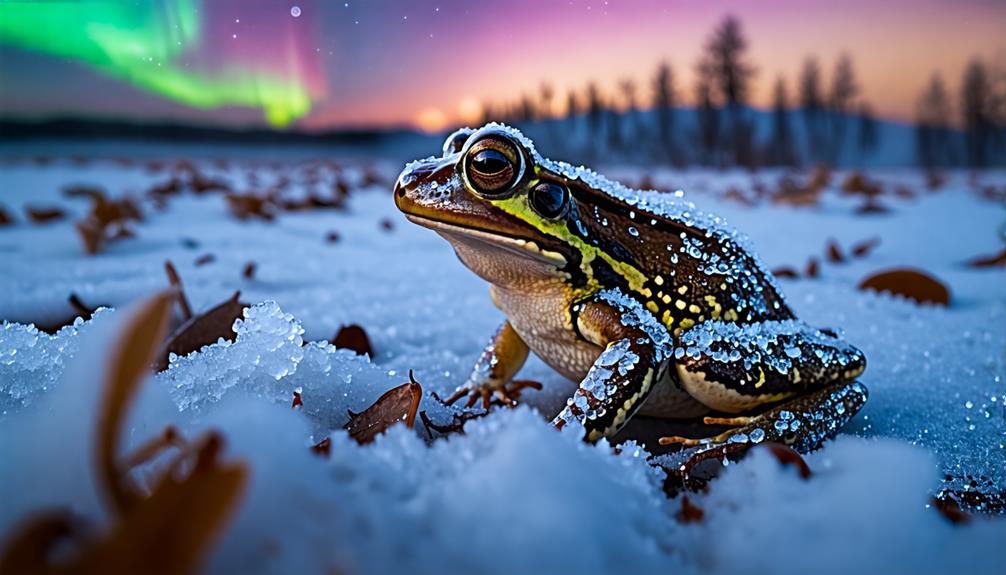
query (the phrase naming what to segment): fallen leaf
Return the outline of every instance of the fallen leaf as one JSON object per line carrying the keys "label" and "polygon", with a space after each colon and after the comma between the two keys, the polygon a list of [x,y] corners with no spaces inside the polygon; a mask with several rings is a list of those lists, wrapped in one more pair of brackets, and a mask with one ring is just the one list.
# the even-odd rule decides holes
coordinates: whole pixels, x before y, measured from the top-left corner
{"label": "fallen leaf", "polygon": [[330,342],[338,349],[348,349],[353,351],[359,355],[366,355],[373,359],[373,350],[368,336],[365,330],[360,326],[355,324],[351,324],[340,328],[334,337]]}
{"label": "fallen leaf", "polygon": [[863,241],[853,245],[850,251],[856,257],[865,257],[881,244],[881,240],[879,237],[875,237]]}
{"label": "fallen leaf", "polygon": [[393,222],[388,218],[382,218],[380,222],[380,227],[385,231],[392,231],[394,227]]}
{"label": "fallen leaf", "polygon": [[242,277],[247,280],[252,280],[255,276],[257,266],[254,261],[247,262],[242,271]]}
{"label": "fallen leaf", "polygon": [[298,390],[294,390],[291,408],[295,409],[298,407],[302,407],[303,405],[302,394],[301,396],[300,388],[296,389]]}
{"label": "fallen leaf", "polygon": [[340,237],[338,233],[334,231],[331,231],[326,234],[325,239],[326,243],[334,243],[339,241]]}
{"label": "fallen leaf", "polygon": [[193,314],[189,303],[180,277],[174,265],[170,260],[165,260],[165,270],[169,280],[170,285],[174,288],[178,304],[181,309],[183,320],[188,320],[192,318]]}
{"label": "fallen leaf", "polygon": [[213,262],[215,261],[216,257],[214,254],[208,253],[200,256],[193,262],[195,266],[199,267]]}
{"label": "fallen leaf", "polygon": [[233,331],[233,325],[236,319],[240,318],[248,305],[239,301],[240,290],[229,299],[202,314],[195,315],[179,326],[165,342],[156,358],[155,370],[160,371],[167,368],[170,355],[183,356],[198,350],[207,345],[215,343],[222,338],[229,341],[234,341],[236,335]]}
{"label": "fallen leaf", "polygon": [[57,207],[41,207],[25,206],[25,212],[31,222],[38,223],[47,223],[63,219],[66,215],[65,211],[61,208]]}
{"label": "fallen leaf", "polygon": [[394,424],[403,421],[407,427],[413,427],[422,394],[422,388],[413,378],[411,370],[409,374],[410,381],[385,393],[372,405],[364,411],[358,414],[350,412],[350,420],[344,427],[352,438],[361,444],[367,444],[372,442],[376,436],[384,432]]}
{"label": "fallen leaf", "polygon": [[241,194],[229,192],[225,195],[229,207],[232,214],[240,220],[259,219],[269,221],[275,217],[276,207],[268,197],[263,197],[252,194]]}
{"label": "fallen leaf", "polygon": [[0,227],[12,225],[16,222],[6,209],[0,206]]}
{"label": "fallen leaf", "polygon": [[701,522],[704,517],[704,510],[693,503],[687,494],[681,496],[681,509],[676,515],[678,522],[685,524]]}
{"label": "fallen leaf", "polygon": [[950,299],[950,291],[944,283],[932,276],[919,270],[903,268],[878,272],[864,279],[858,286],[860,290],[873,290],[879,292],[888,292],[896,295],[900,295],[920,303],[930,303],[945,306],[949,305]]}
{"label": "fallen leaf", "polygon": [[314,445],[310,449],[314,454],[326,457],[330,456],[331,450],[331,444],[332,446],[331,438],[327,437]]}
{"label": "fallen leaf", "polygon": [[817,278],[819,274],[819,265],[816,257],[809,258],[805,268],[805,275],[809,278]]}
{"label": "fallen leaf", "polygon": [[835,263],[840,263],[845,261],[845,258],[842,253],[838,245],[834,239],[830,239],[827,246],[827,257],[830,262]]}
{"label": "fallen leaf", "polygon": [[998,253],[993,255],[976,257],[966,262],[966,265],[976,268],[991,268],[995,267],[1000,268],[1006,266],[1006,248],[1004,248]]}
{"label": "fallen leaf", "polygon": [[775,277],[780,278],[785,278],[794,279],[799,277],[798,272],[791,267],[785,266],[784,267],[774,268],[771,272]]}

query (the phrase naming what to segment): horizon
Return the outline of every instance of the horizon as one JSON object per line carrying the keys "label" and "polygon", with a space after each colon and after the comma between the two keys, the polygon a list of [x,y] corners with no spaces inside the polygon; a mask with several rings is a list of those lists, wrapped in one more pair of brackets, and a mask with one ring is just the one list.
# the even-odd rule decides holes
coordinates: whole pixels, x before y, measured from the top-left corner
{"label": "horizon", "polygon": [[[502,6],[469,5],[459,0],[417,4],[296,1],[254,3],[153,0],[130,7],[93,2],[64,5],[13,3],[0,4],[0,78],[0,100],[0,116],[10,119],[77,118],[244,128],[269,127],[307,132],[359,129],[417,128],[431,133],[481,119],[485,103],[497,106],[537,92],[546,80],[556,93],[550,115],[561,115],[569,90],[580,94],[594,80],[606,95],[619,93],[619,81],[634,81],[642,108],[650,108],[650,81],[657,64],[666,59],[674,69],[680,108],[694,105],[695,63],[714,28],[729,14],[740,21],[755,71],[749,104],[756,109],[768,110],[777,76],[784,77],[794,109],[799,71],[808,56],[817,57],[826,93],[838,57],[850,55],[861,98],[884,120],[912,123],[918,98],[933,74],[939,72],[955,105],[964,67],[975,57],[1002,71],[1006,54],[1006,7],[992,2],[890,2],[878,6],[859,0],[838,6],[774,0],[754,7],[740,2],[572,2],[539,6],[527,0]],[[107,25],[117,26],[117,36],[99,33]],[[958,123],[956,104],[950,121]]]}

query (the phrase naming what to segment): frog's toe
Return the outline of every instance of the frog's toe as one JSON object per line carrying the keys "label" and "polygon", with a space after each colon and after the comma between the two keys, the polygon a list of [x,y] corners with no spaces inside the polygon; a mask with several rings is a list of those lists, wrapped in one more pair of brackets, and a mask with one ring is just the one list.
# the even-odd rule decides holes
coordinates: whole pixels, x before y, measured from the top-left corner
{"label": "frog's toe", "polygon": [[661,445],[681,444],[685,447],[704,446],[717,446],[727,444],[755,444],[768,441],[781,443],[801,452],[809,452],[819,447],[821,443],[836,436],[841,428],[848,423],[867,401],[868,395],[867,388],[857,381],[829,386],[815,392],[796,397],[762,413],[756,415],[726,418],[706,418],[705,422],[709,424],[737,426],[715,436],[699,439],[693,439],[676,436],[664,437],[659,440]]}
{"label": "frog's toe", "polygon": [[467,400],[464,406],[466,409],[471,408],[480,402],[483,410],[488,410],[493,403],[510,407],[516,406],[523,389],[530,388],[538,390],[542,389],[542,385],[536,381],[526,380],[519,380],[501,384],[495,382],[469,383],[458,388],[444,403],[448,405],[452,405],[467,396]]}

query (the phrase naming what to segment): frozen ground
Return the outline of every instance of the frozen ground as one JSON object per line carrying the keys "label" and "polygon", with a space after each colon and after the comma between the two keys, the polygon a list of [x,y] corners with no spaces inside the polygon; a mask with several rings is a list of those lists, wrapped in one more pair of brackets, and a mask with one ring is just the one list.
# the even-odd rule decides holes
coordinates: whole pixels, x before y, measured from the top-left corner
{"label": "frozen ground", "polygon": [[[588,446],[546,424],[573,386],[533,359],[521,375],[545,383],[543,392],[526,391],[527,406],[467,423],[466,433],[428,443],[425,431],[397,427],[370,446],[358,446],[341,431],[349,410],[360,411],[413,370],[426,391],[443,394],[462,382],[500,316],[488,300],[485,285],[457,262],[445,241],[399,217],[389,194],[399,165],[375,164],[385,182],[364,186],[362,164],[312,170],[309,163],[199,162],[200,172],[242,191],[264,188],[286,175],[289,195],[330,187],[337,176],[354,188],[347,209],[281,213],[272,221],[238,221],[221,194],[180,194],[161,211],[141,200],[146,220],[134,227],[137,237],[113,243],[99,255],[86,256],[71,223],[85,212],[87,201],[62,197],[63,186],[84,183],[139,197],[170,173],[111,161],[16,161],[0,164],[0,205],[18,221],[0,229],[0,314],[0,341],[0,535],[40,507],[67,506],[86,516],[103,516],[88,472],[92,414],[103,354],[123,312],[107,311],[48,336],[22,323],[53,324],[73,315],[66,296],[75,292],[88,305],[122,306],[167,285],[162,263],[169,258],[179,269],[194,309],[208,309],[239,289],[252,306],[237,326],[237,342],[216,344],[180,360],[150,380],[132,417],[131,442],[138,443],[173,421],[187,434],[210,426],[225,431],[229,455],[252,462],[252,483],[236,519],[211,559],[214,572],[275,572],[337,568],[357,572],[713,572],[1000,572],[1006,561],[1006,521],[995,517],[956,527],[929,506],[929,496],[944,488],[1000,493],[1006,489],[1006,276],[1002,268],[971,269],[962,262],[1000,250],[1004,206],[981,196],[977,189],[1006,186],[1006,173],[954,174],[934,193],[914,170],[869,173],[890,191],[904,185],[915,197],[882,196],[888,214],[855,215],[860,200],[839,195],[837,173],[816,207],[744,206],[723,197],[728,188],[751,189],[750,173],[697,171],[646,173],[656,186],[686,189],[687,197],[749,234],[768,265],[801,268],[811,255],[823,261],[819,278],[781,281],[793,308],[811,324],[841,328],[870,360],[862,381],[871,389],[871,400],[841,438],[807,459],[816,474],[807,482],[763,452],[728,467],[707,493],[691,497],[706,513],[699,523],[679,523],[680,498],[668,499],[661,490],[663,472],[646,462],[656,445]],[[856,284],[874,270],[913,266],[935,275],[953,290],[950,308],[921,307],[905,300],[857,291]],[[374,363],[324,344],[342,324],[364,325],[375,347]],[[833,237],[843,249],[873,236],[882,242],[868,257],[836,265],[823,262],[826,242]],[[70,219],[42,225],[26,222],[24,205],[64,207]],[[450,413],[427,395],[420,405],[439,423],[450,422]],[[333,448],[327,461],[306,449],[331,433]],[[616,167],[606,172],[631,183],[645,174]],[[763,171],[755,177],[771,187],[781,174]],[[289,409],[296,389],[302,391],[304,410]],[[256,262],[254,279],[241,276],[249,261]]]}

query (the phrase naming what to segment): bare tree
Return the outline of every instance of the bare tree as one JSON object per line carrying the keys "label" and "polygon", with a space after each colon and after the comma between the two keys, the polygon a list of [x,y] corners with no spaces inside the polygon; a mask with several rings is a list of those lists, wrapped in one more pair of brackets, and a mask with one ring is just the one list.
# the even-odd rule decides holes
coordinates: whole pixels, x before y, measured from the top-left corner
{"label": "bare tree", "polygon": [[554,91],[551,85],[545,82],[542,82],[539,88],[539,110],[542,117],[547,119],[552,117],[553,113],[552,103],[554,95]]}
{"label": "bare tree", "polygon": [[777,79],[774,87],[772,116],[773,124],[769,156],[770,162],[776,165],[791,165],[795,163],[793,151],[792,134],[790,123],[790,107],[784,78],[780,76]]}
{"label": "bare tree", "polygon": [[805,134],[811,158],[818,161],[822,156],[826,138],[824,133],[823,118],[823,102],[821,82],[820,66],[815,58],[809,57],[805,61],[801,71],[799,83],[800,90],[800,104],[803,111]]}
{"label": "bare tree", "polygon": [[836,64],[830,97],[831,121],[830,150],[829,157],[832,163],[837,162],[844,144],[848,124],[854,100],[858,94],[859,88],[857,84],[851,59],[847,54],[842,54]]}
{"label": "bare tree", "polygon": [[873,152],[879,144],[880,137],[877,127],[877,123],[871,106],[865,102],[861,104],[859,109],[858,142],[859,151],[861,155],[867,155]]}
{"label": "bare tree", "polygon": [[605,108],[599,88],[595,82],[590,82],[587,87],[585,96],[586,102],[586,117],[590,141],[590,153],[599,153],[599,145],[603,140],[602,130],[605,118],[604,116]]}
{"label": "bare tree", "polygon": [[637,115],[638,107],[636,96],[637,89],[636,84],[631,78],[624,78],[619,83],[619,87],[622,97],[624,108],[621,125],[618,130],[621,132],[621,139],[623,144],[630,144],[636,140],[639,128]]}
{"label": "bare tree", "polygon": [[705,46],[705,51],[700,67],[707,68],[719,98],[728,111],[730,147],[736,163],[749,166],[753,164],[752,126],[744,109],[748,101],[751,79],[754,74],[754,67],[747,62],[747,49],[748,45],[739,20],[733,16],[727,16],[714,31]]}
{"label": "bare tree", "polygon": [[951,159],[949,126],[950,108],[948,97],[941,77],[934,73],[928,86],[919,99],[916,110],[916,124],[915,128],[918,160],[924,167],[931,168],[948,164]]}
{"label": "bare tree", "polygon": [[713,90],[710,75],[709,68],[700,64],[698,68],[698,75],[695,87],[697,124],[698,124],[702,156],[701,161],[706,164],[712,164],[716,162],[717,151],[719,142],[719,111],[713,100]]}
{"label": "bare tree", "polygon": [[986,67],[981,60],[974,59],[968,65],[965,71],[961,87],[960,104],[965,135],[966,151],[968,162],[973,167],[985,167],[988,162],[988,153],[993,131],[992,118],[993,108],[992,87]]}
{"label": "bare tree", "polygon": [[673,140],[674,126],[674,108],[676,101],[673,70],[666,60],[659,64],[653,80],[653,88],[654,96],[653,101],[657,119],[659,147],[665,157],[670,158],[674,156],[674,144]]}

